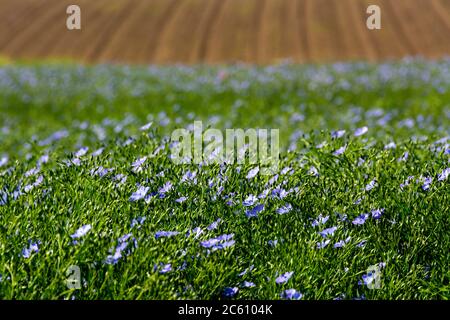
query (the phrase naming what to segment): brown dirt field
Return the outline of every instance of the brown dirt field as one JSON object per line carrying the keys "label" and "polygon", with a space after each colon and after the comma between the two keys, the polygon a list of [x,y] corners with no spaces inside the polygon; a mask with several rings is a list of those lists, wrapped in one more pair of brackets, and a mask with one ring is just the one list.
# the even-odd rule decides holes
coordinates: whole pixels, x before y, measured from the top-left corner
{"label": "brown dirt field", "polygon": [[[450,0],[94,0],[0,0],[0,56],[16,59],[67,59],[91,63],[104,62],[148,63],[215,63],[242,62],[266,64],[288,59],[298,62],[322,62],[356,60],[378,61],[419,55],[429,58],[437,58],[450,55]],[[66,7],[71,4],[79,4],[82,12],[82,30],[70,31],[66,29]],[[382,10],[382,30],[369,31],[366,27],[366,9],[369,4],[379,5]]]}

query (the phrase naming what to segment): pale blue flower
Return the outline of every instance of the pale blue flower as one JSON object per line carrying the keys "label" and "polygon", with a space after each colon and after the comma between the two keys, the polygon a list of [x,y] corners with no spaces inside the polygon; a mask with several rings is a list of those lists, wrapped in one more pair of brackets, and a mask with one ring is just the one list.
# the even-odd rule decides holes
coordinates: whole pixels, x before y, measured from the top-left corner
{"label": "pale blue flower", "polygon": [[394,149],[397,147],[395,143],[394,142],[390,142],[390,143],[384,146],[384,148],[385,150]]}
{"label": "pale blue flower", "polygon": [[144,217],[137,217],[137,218],[132,220],[131,224],[131,228],[135,227],[133,226],[138,226],[140,229],[140,225],[142,225],[146,219],[145,215]]}
{"label": "pale blue flower", "polygon": [[9,158],[6,156],[4,156],[0,158],[0,168],[4,166],[8,163]]}
{"label": "pale blue flower", "polygon": [[380,219],[385,210],[386,209],[376,209],[371,211],[372,217],[375,219]]}
{"label": "pale blue flower", "polygon": [[217,249],[221,249],[232,246],[235,242],[231,239],[234,237],[234,234],[225,234],[216,238],[212,238],[208,240],[204,241],[201,242],[201,246],[205,248]]}
{"label": "pale blue flower", "polygon": [[29,241],[29,247],[24,248],[22,251],[22,257],[26,258],[27,259],[31,257],[32,253],[36,253],[39,252],[39,245],[41,242],[39,241],[35,242]]}
{"label": "pale blue flower", "polygon": [[351,237],[347,237],[345,240],[341,240],[338,242],[334,244],[334,248],[341,248],[345,246],[351,239]]}
{"label": "pale blue flower", "polygon": [[287,272],[277,277],[275,281],[277,284],[281,284],[285,283],[291,278],[294,273],[292,270],[291,272]]}
{"label": "pale blue flower", "polygon": [[355,218],[352,222],[354,225],[360,225],[364,224],[367,219],[369,215],[370,214],[365,213],[363,214],[362,214]]}
{"label": "pale blue flower", "polygon": [[230,298],[234,297],[238,292],[240,290],[236,287],[228,287],[224,289],[223,294],[224,297]]}
{"label": "pale blue flower", "polygon": [[312,222],[312,225],[313,227],[325,224],[328,221],[329,217],[330,216],[324,216],[323,218],[322,214],[320,214],[317,219]]}
{"label": "pale blue flower", "polygon": [[336,228],[338,227],[334,226],[323,230],[319,232],[320,235],[325,238],[326,237],[334,234],[334,232],[338,229]]}
{"label": "pale blue flower", "polygon": [[366,245],[367,241],[368,240],[364,240],[360,242],[357,244],[357,247],[364,247]]}
{"label": "pale blue flower", "polygon": [[370,182],[368,182],[370,183],[366,185],[365,188],[366,191],[370,191],[377,186],[377,184],[376,179],[374,179]]}
{"label": "pale blue flower", "polygon": [[272,192],[272,197],[275,198],[281,199],[285,198],[288,194],[288,193],[285,189],[281,188],[275,188]]}
{"label": "pale blue flower", "polygon": [[407,152],[404,152],[402,156],[397,160],[400,162],[404,162],[408,160],[409,156],[409,152],[405,151]]}
{"label": "pale blue flower", "polygon": [[258,213],[259,213],[264,210],[264,205],[260,204],[253,208],[246,211],[246,213],[245,213],[248,218],[257,217]]}
{"label": "pale blue flower", "polygon": [[424,185],[423,183],[422,188],[424,191],[428,191],[432,183],[433,179],[432,177],[426,177],[424,180]]}
{"label": "pale blue flower", "polygon": [[141,131],[147,131],[152,126],[153,122],[150,122],[145,125],[141,127],[140,128]]}
{"label": "pale blue flower", "polygon": [[259,171],[259,167],[255,167],[255,168],[250,170],[247,175],[246,177],[247,179],[251,179],[255,177],[258,173]]}
{"label": "pale blue flower", "polygon": [[438,177],[438,181],[442,181],[447,180],[448,176],[449,178],[450,172],[450,168],[447,168],[443,170],[442,173],[440,173]]}
{"label": "pale blue flower", "polygon": [[258,200],[258,198],[251,194],[242,202],[243,206],[251,206],[255,204]]}
{"label": "pale blue flower", "polygon": [[79,158],[87,154],[87,153],[89,149],[88,147],[83,147],[79,149],[74,155],[76,158]]}
{"label": "pale blue flower", "polygon": [[367,133],[368,131],[368,127],[364,126],[364,127],[359,128],[355,130],[354,135],[356,137],[362,136],[363,135]]}
{"label": "pale blue flower", "polygon": [[155,239],[158,239],[164,237],[170,237],[175,236],[179,234],[179,232],[175,231],[159,231],[155,233]]}
{"label": "pale blue flower", "polygon": [[337,156],[342,155],[346,150],[347,146],[343,146],[332,153],[334,154],[332,155]]}
{"label": "pale blue flower", "polygon": [[328,240],[323,241],[316,244],[318,249],[322,249],[326,247],[330,242],[329,238]]}
{"label": "pale blue flower", "polygon": [[160,194],[164,194],[169,192],[172,189],[173,185],[170,181],[166,182],[158,191]]}
{"label": "pale blue flower", "polygon": [[274,247],[276,247],[278,243],[278,240],[274,239],[276,240],[269,240],[268,242],[269,246]]}
{"label": "pale blue flower", "polygon": [[146,155],[145,157],[140,158],[134,162],[132,164],[132,170],[137,173],[141,171],[142,171],[142,166],[145,162],[147,159]]}
{"label": "pale blue flower", "polygon": [[81,227],[73,234],[70,236],[74,239],[80,238],[87,234],[91,229],[93,227],[89,224],[88,224]]}
{"label": "pale blue flower", "polygon": [[346,132],[345,130],[339,130],[335,131],[332,131],[331,136],[334,139],[340,138],[344,136]]}
{"label": "pale blue flower", "polygon": [[186,201],[187,199],[188,198],[183,196],[175,200],[175,202],[180,203],[182,203]]}
{"label": "pale blue flower", "polygon": [[185,236],[190,236],[192,233],[196,239],[203,233],[203,230],[199,227],[197,227],[192,230],[193,231],[188,231],[187,235]]}
{"label": "pale blue flower", "polygon": [[[119,261],[123,256],[124,253],[126,256],[130,254],[133,248],[129,246],[129,244],[128,240],[132,237],[132,233],[128,233],[118,239],[118,243],[116,247],[111,249],[110,252],[115,252],[112,254],[107,256],[105,263],[110,264],[117,264]],[[133,238],[134,245],[135,249],[137,246],[137,242],[135,238]],[[127,252],[125,250],[128,248]]]}
{"label": "pale blue flower", "polygon": [[137,189],[137,191],[132,194],[129,200],[132,201],[137,201],[145,198],[145,197],[147,193],[150,188],[149,187],[141,186]]}
{"label": "pale blue flower", "polygon": [[281,298],[289,300],[299,300],[303,297],[302,293],[301,293],[294,289],[288,289],[284,291],[280,294]]}
{"label": "pale blue flower", "polygon": [[100,156],[104,151],[104,148],[100,148],[98,149],[93,152],[92,152],[91,156],[96,157]]}
{"label": "pale blue flower", "polygon": [[288,203],[283,206],[277,209],[276,212],[281,215],[284,214],[285,214],[289,213],[292,209],[292,205]]}
{"label": "pale blue flower", "polygon": [[251,266],[240,273],[239,272],[238,276],[241,277],[248,273],[249,272],[250,272],[254,269],[254,265],[251,265]]}
{"label": "pale blue flower", "polygon": [[173,270],[172,267],[172,266],[170,263],[168,264],[163,265],[160,271],[159,272],[160,274],[164,274],[169,272]]}
{"label": "pale blue flower", "polygon": [[217,220],[210,224],[207,228],[208,231],[211,231],[217,228],[219,223],[221,222],[221,220],[219,217]]}

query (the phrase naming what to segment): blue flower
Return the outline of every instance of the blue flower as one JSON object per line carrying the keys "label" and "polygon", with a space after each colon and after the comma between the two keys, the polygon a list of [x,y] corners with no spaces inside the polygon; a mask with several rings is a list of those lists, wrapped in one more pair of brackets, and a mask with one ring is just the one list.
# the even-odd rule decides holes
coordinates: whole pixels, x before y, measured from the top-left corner
{"label": "blue flower", "polygon": [[364,285],[368,286],[372,284],[377,278],[377,272],[368,272],[368,273],[363,275],[362,277],[362,281],[359,282],[360,285],[364,284]]}
{"label": "blue flower", "polygon": [[330,235],[333,235],[334,233],[337,229],[337,228],[338,227],[335,226],[325,229],[324,230],[319,232],[320,235],[325,238],[326,237]]}
{"label": "blue flower", "polygon": [[386,209],[376,209],[371,212],[373,218],[376,219],[380,219],[385,210]]}
{"label": "blue flower", "polygon": [[187,199],[187,197],[183,197],[185,196],[181,197],[175,200],[175,202],[180,203],[182,203],[186,201]]}
{"label": "blue flower", "polygon": [[219,243],[213,247],[212,246],[212,251],[225,249],[226,248],[233,246],[235,244],[235,240],[229,240],[231,241],[227,241]]}
{"label": "blue flower", "polygon": [[368,240],[364,240],[362,241],[356,245],[358,246],[356,247],[364,247],[366,245],[367,241]]}
{"label": "blue flower", "polygon": [[28,249],[27,247],[22,250],[22,256],[25,258],[30,258],[32,253],[35,252],[39,252],[39,245],[41,242],[39,241],[35,242],[29,241],[29,245]]}
{"label": "blue flower", "polygon": [[87,151],[88,153],[89,148],[87,147],[83,147],[81,148],[74,154],[76,158],[79,158],[85,155],[86,155]]}
{"label": "blue flower", "polygon": [[195,183],[196,183],[197,180],[196,179],[197,172],[195,172],[187,171],[183,176],[181,180],[181,182],[184,182],[189,181]]}
{"label": "blue flower", "polygon": [[119,243],[123,243],[129,239],[132,235],[133,234],[129,233],[127,234],[126,234],[119,238],[118,241]]}
{"label": "blue flower", "polygon": [[198,238],[203,231],[200,227],[197,227],[193,229],[191,233],[191,231],[188,231],[187,236],[186,234],[187,237],[191,235],[192,234],[194,234],[194,238]]}
{"label": "blue flower", "polygon": [[259,171],[259,167],[255,167],[255,168],[250,170],[247,175],[246,177],[247,179],[251,179],[255,177],[258,173]]}
{"label": "blue flower", "polygon": [[253,287],[257,286],[252,282],[244,281],[243,286],[247,288]]}
{"label": "blue flower", "polygon": [[277,188],[272,191],[272,197],[275,198],[281,199],[285,198],[288,194],[288,193],[285,189],[281,188]]}
{"label": "blue flower", "polygon": [[175,236],[179,234],[179,232],[175,231],[159,231],[155,233],[155,239],[158,239],[164,237],[170,237]]}
{"label": "blue flower", "polygon": [[0,167],[2,167],[6,165],[8,163],[9,159],[7,156],[3,156],[5,157],[0,158]]}
{"label": "blue flower", "polygon": [[147,157],[146,156],[139,159],[132,163],[132,170],[137,173],[141,171],[142,171],[142,166],[145,162],[147,159]]}
{"label": "blue flower", "polygon": [[293,270],[292,272],[287,272],[283,274],[276,278],[275,282],[278,284],[282,284],[287,282],[292,276],[294,274]]}
{"label": "blue flower", "polygon": [[367,219],[369,215],[367,213],[363,213],[365,214],[362,214],[355,218],[352,222],[354,225],[363,225]]}
{"label": "blue flower", "polygon": [[317,243],[317,247],[318,249],[322,249],[326,247],[330,242],[329,238],[328,240],[326,240],[322,242]]}
{"label": "blue flower", "polygon": [[328,220],[329,218],[329,216],[327,216],[323,217],[321,213],[318,218],[312,222],[312,226],[314,227],[325,224]]}
{"label": "blue flower", "polygon": [[447,168],[443,170],[442,173],[440,173],[438,177],[438,181],[443,181],[447,179],[450,175],[450,168]]}
{"label": "blue flower", "polygon": [[219,217],[217,220],[210,224],[207,228],[208,231],[211,231],[217,228],[219,223],[221,222],[221,220]]}
{"label": "blue flower", "polygon": [[251,265],[251,266],[240,273],[239,272],[238,276],[241,277],[248,273],[249,272],[250,272],[254,269],[254,265]]}
{"label": "blue flower", "polygon": [[276,212],[281,215],[284,214],[289,213],[292,209],[292,205],[288,203],[283,206],[277,209]]}
{"label": "blue flower", "polygon": [[169,192],[172,188],[173,186],[171,182],[169,181],[165,183],[158,191],[160,194],[164,194]]}
{"label": "blue flower", "polygon": [[104,148],[100,148],[98,149],[91,154],[91,156],[95,157],[99,156],[104,152]]}
{"label": "blue flower", "polygon": [[172,266],[170,263],[168,264],[163,265],[160,271],[159,272],[160,274],[164,274],[169,272],[172,271]]}
{"label": "blue flower", "polygon": [[8,193],[7,195],[6,191],[0,190],[0,205],[6,205],[8,201]]}
{"label": "blue flower", "polygon": [[270,189],[268,188],[264,190],[263,189],[263,193],[262,191],[258,196],[259,199],[263,199],[267,198],[268,194],[270,193]]}
{"label": "blue flower", "polygon": [[140,186],[137,191],[132,194],[130,198],[130,201],[137,201],[145,198],[146,195],[149,189],[149,187]]}
{"label": "blue flower", "polygon": [[238,292],[240,290],[236,287],[228,287],[224,289],[223,294],[224,297],[230,298],[234,297]]}
{"label": "blue flower", "polygon": [[276,247],[277,243],[278,245],[278,240],[269,240],[268,242],[269,246],[274,247]]}
{"label": "blue flower", "polygon": [[235,243],[232,239],[234,236],[234,234],[225,234],[216,238],[212,238],[208,240],[204,241],[201,242],[201,246],[205,248],[211,248],[213,251],[223,249],[231,246]]}
{"label": "blue flower", "polygon": [[299,300],[303,297],[302,293],[299,292],[294,289],[288,289],[284,291],[280,294],[281,298],[289,300]]}
{"label": "blue flower", "polygon": [[153,122],[150,122],[141,127],[140,128],[141,131],[147,131],[152,126]]}
{"label": "blue flower", "polygon": [[[130,248],[125,252],[123,251],[128,248],[129,244],[127,241],[133,235],[130,233],[128,233],[118,239],[118,243],[115,249],[111,249],[110,252],[113,251],[114,253],[110,255],[108,255],[105,262],[108,264],[117,264],[120,259],[121,259],[123,255],[121,254],[125,253],[125,255],[129,255],[131,252],[132,248]],[[135,249],[137,246],[137,241],[133,237]]]}
{"label": "blue flower", "polygon": [[338,156],[343,154],[346,150],[347,146],[344,146],[334,151],[333,154],[334,156]]}
{"label": "blue flower", "polygon": [[430,187],[433,180],[433,178],[431,177],[426,177],[424,180],[424,185],[423,183],[422,188],[424,191],[428,191]]}
{"label": "blue flower", "polygon": [[368,127],[364,126],[364,127],[359,128],[355,130],[354,135],[356,137],[358,137],[367,133],[368,131]]}
{"label": "blue flower", "polygon": [[243,202],[243,206],[251,206],[255,204],[258,199],[258,198],[253,195],[249,195]]}
{"label": "blue flower", "polygon": [[81,227],[73,234],[70,236],[74,239],[82,237],[87,234],[87,232],[93,227],[89,224],[88,224]]}
{"label": "blue flower", "polygon": [[345,246],[351,239],[351,237],[347,237],[345,240],[341,240],[338,242],[334,244],[334,248],[341,248]]}
{"label": "blue flower", "polygon": [[139,229],[141,224],[142,225],[146,219],[145,215],[144,217],[137,217],[137,218],[132,220],[131,224],[131,228],[132,228],[137,225]]}
{"label": "blue flower", "polygon": [[346,132],[345,130],[339,130],[335,131],[332,131],[331,136],[334,139],[340,138],[344,136]]}
{"label": "blue flower", "polygon": [[377,186],[377,183],[375,179],[373,180],[366,185],[365,189],[366,191],[370,191],[371,190]]}
{"label": "blue flower", "polygon": [[311,175],[317,177],[319,176],[319,173],[316,167],[315,166],[311,166],[308,172]]}
{"label": "blue flower", "polygon": [[399,162],[404,162],[408,160],[409,156],[409,152],[407,151],[405,152],[404,152],[402,156],[398,159],[396,160]]}
{"label": "blue flower", "polygon": [[38,168],[33,168],[31,169],[24,173],[26,174],[23,174],[27,177],[30,177],[35,175],[39,173],[40,171],[40,169]]}
{"label": "blue flower", "polygon": [[390,142],[390,143],[384,146],[384,148],[385,150],[394,149],[397,147],[395,143],[394,142]]}
{"label": "blue flower", "polygon": [[100,177],[104,177],[108,174],[114,171],[114,168],[109,169],[102,166],[95,168],[90,171],[90,172],[92,175],[96,175]]}
{"label": "blue flower", "polygon": [[254,207],[255,208],[246,211],[246,215],[248,218],[257,217],[258,213],[262,211],[264,209],[264,205],[261,204]]}

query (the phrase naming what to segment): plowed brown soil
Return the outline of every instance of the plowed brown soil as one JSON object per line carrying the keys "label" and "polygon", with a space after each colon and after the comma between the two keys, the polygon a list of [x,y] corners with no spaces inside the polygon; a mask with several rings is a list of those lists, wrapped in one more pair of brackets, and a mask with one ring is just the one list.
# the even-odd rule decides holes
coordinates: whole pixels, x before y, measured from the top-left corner
{"label": "plowed brown soil", "polygon": [[[77,60],[85,62],[170,63],[226,63],[230,62],[271,63],[287,58],[297,62],[322,62],[354,60],[378,61],[419,55],[428,58],[437,58],[450,55],[450,0],[93,0],[0,0],[0,55],[16,59],[34,59],[49,58]],[[82,30],[70,31],[66,29],[66,7],[71,4],[80,5],[82,13]],[[371,4],[379,5],[382,10],[382,29],[370,31],[366,27],[366,7]]]}

